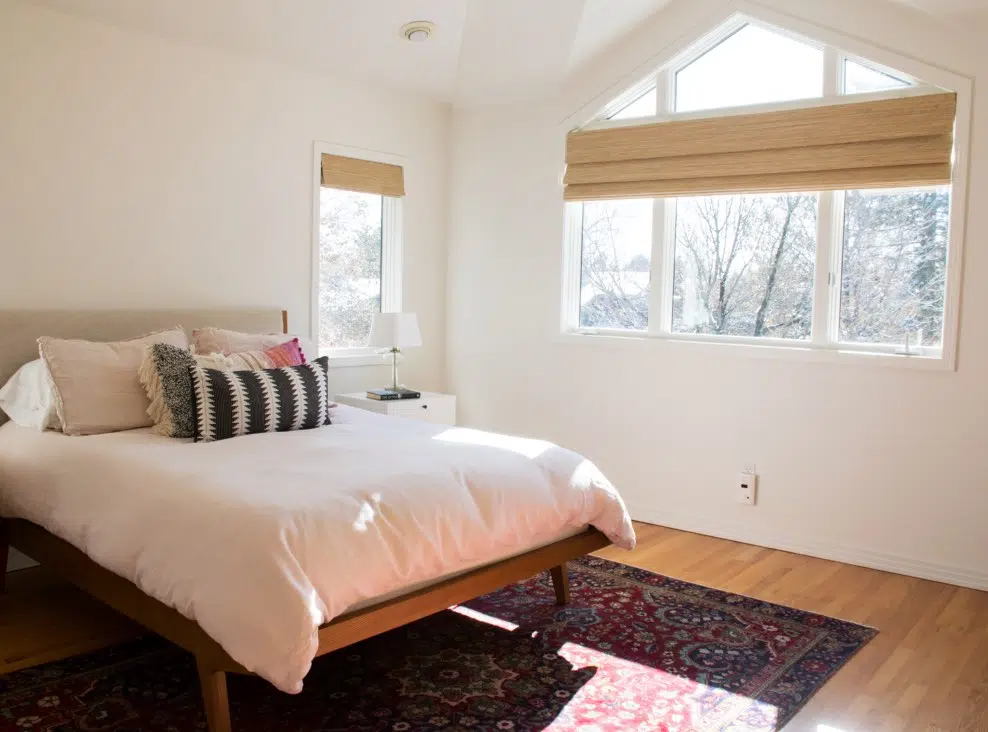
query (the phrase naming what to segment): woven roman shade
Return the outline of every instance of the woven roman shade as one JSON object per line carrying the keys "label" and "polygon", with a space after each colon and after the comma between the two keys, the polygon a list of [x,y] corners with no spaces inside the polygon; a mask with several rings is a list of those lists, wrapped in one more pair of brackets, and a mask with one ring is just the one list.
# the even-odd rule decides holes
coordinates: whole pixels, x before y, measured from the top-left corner
{"label": "woven roman shade", "polygon": [[572,132],[567,137],[565,200],[583,200],[897,187],[950,183],[956,94],[940,93],[776,111],[682,120]]}
{"label": "woven roman shade", "polygon": [[330,154],[321,154],[321,186],[395,197],[405,196],[403,170],[400,166]]}

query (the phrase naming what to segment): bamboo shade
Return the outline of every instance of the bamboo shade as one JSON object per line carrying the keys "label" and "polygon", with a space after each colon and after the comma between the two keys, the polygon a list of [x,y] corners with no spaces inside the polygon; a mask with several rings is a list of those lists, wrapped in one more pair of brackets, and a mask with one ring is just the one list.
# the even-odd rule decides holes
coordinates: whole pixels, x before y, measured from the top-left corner
{"label": "bamboo shade", "polygon": [[804,191],[915,186],[950,183],[956,96],[952,92],[776,111],[683,120],[571,132],[567,139],[567,168],[564,180],[566,200],[706,195],[752,192]]}
{"label": "bamboo shade", "polygon": [[321,186],[395,197],[405,196],[405,191],[402,167],[389,164],[330,154],[321,154]]}

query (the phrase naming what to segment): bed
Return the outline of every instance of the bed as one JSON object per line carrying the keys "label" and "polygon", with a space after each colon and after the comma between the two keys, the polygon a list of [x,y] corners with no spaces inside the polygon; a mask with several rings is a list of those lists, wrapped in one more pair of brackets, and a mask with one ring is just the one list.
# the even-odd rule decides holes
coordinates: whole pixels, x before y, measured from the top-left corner
{"label": "bed", "polygon": [[[59,572],[88,593],[196,655],[210,732],[232,730],[226,693],[226,673],[257,673],[287,693],[297,693],[314,658],[547,570],[551,573],[558,603],[568,602],[567,561],[612,543],[631,548],[635,536],[621,498],[589,460],[550,443],[404,420],[340,406],[331,409],[332,426],[298,432],[254,435],[204,445],[152,435],[147,429],[84,437],[38,432],[10,424],[0,426],[0,562],[10,545]],[[115,312],[0,312],[0,380],[36,355],[32,344],[40,334],[111,341],[178,324],[188,328],[211,325],[252,332],[287,332],[287,316],[277,309]]]}

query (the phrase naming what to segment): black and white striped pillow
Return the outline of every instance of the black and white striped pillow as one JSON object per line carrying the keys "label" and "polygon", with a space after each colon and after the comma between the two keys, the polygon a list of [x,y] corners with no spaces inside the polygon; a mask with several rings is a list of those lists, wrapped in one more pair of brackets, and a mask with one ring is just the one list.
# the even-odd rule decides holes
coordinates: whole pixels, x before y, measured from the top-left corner
{"label": "black and white striped pillow", "polygon": [[254,433],[309,429],[329,424],[328,357],[323,357],[304,365],[251,371],[228,371],[191,366],[195,407],[195,441],[208,442]]}

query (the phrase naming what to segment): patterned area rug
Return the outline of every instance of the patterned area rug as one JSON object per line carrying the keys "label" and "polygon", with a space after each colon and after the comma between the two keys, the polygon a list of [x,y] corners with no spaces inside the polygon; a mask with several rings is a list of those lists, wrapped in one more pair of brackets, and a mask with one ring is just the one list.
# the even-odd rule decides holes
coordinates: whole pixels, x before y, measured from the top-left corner
{"label": "patterned area rug", "polygon": [[[558,608],[546,574],[316,660],[301,696],[285,696],[255,677],[230,677],[235,732],[390,732],[569,731],[762,732],[780,729],[836,671],[876,634],[872,629],[690,584],[590,556],[570,564],[573,602]],[[77,658],[0,677],[0,732],[187,732],[205,729],[194,662],[189,655],[159,639],[149,638]]]}

